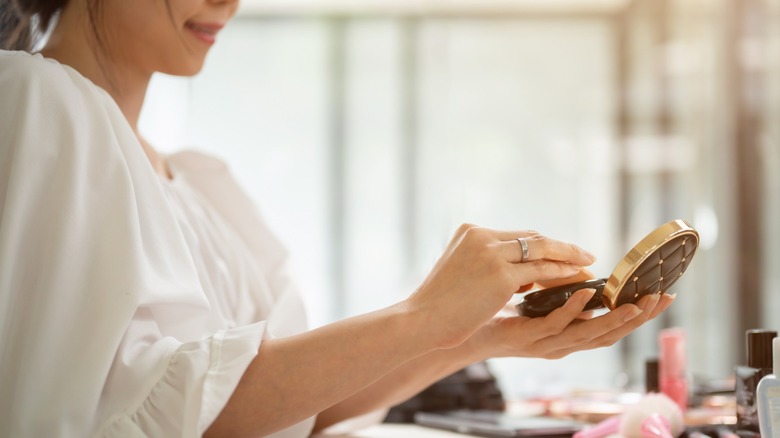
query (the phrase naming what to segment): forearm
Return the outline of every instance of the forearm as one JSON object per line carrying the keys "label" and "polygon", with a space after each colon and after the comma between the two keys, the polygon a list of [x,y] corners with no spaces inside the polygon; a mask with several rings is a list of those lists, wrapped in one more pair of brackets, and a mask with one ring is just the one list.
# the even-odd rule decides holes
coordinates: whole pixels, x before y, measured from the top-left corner
{"label": "forearm", "polygon": [[406,362],[370,386],[339,403],[327,409],[318,415],[314,431],[318,431],[344,420],[358,416],[375,410],[396,405],[408,399],[437,381],[473,363],[485,359],[485,353],[473,342],[468,341],[455,348],[435,350]]}
{"label": "forearm", "polygon": [[263,340],[259,353],[247,369],[238,386],[223,410],[204,436],[251,436],[266,435],[297,423],[321,412],[373,383],[400,365],[435,348],[433,341],[425,342],[415,334],[425,332],[423,318],[403,303],[382,310],[346,320],[289,338]]}
{"label": "forearm", "polygon": [[[402,400],[436,379],[465,365],[469,355],[459,356],[463,344],[499,311],[523,285],[546,279],[571,277],[594,259],[578,247],[538,236],[530,243],[536,259],[524,261],[515,237],[533,235],[528,232],[498,232],[465,224],[460,227],[447,249],[418,289],[405,301],[389,308],[320,328],[297,336],[262,342],[258,356],[252,361],[227,404],[205,435],[222,437],[270,434],[324,411],[346,400],[404,364],[437,349],[454,348],[430,356],[434,359],[414,361],[396,371],[396,375],[354,400],[367,401],[384,392],[390,393],[381,397],[383,405]],[[404,378],[411,378],[413,383],[396,388]],[[440,363],[440,368],[423,365],[428,360]]]}

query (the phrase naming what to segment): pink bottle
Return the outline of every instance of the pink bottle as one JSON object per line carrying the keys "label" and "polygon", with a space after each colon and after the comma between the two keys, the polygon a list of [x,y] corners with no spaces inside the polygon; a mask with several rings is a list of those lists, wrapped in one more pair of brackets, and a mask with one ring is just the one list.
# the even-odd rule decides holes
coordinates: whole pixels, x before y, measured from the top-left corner
{"label": "pink bottle", "polygon": [[688,385],[686,373],[685,335],[684,330],[677,328],[668,329],[662,330],[659,337],[660,350],[659,361],[659,377],[660,391],[674,401],[683,413],[686,410],[688,394]]}

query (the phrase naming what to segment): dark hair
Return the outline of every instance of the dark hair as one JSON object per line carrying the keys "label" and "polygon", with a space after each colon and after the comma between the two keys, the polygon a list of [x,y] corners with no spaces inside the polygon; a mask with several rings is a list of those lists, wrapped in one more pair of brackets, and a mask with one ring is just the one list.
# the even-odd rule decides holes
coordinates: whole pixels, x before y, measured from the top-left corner
{"label": "dark hair", "polygon": [[[45,35],[57,14],[68,5],[69,0],[0,0],[0,49],[7,50],[20,50],[32,52]],[[100,24],[103,4],[101,0],[87,0],[87,8],[90,27],[95,39],[89,41],[98,56],[110,57],[104,38],[105,34]],[[170,4],[170,0],[165,0],[167,11],[172,23],[174,22],[173,11]],[[107,74],[108,81],[113,82],[114,78]],[[105,68],[105,63],[100,63],[101,70]],[[103,73],[108,73],[105,69]]]}
{"label": "dark hair", "polygon": [[31,51],[49,26],[55,14],[65,6],[68,0],[0,0],[0,49],[13,50],[22,50]]}
{"label": "dark hair", "polygon": [[[47,31],[55,15],[67,5],[70,0],[0,0],[0,49],[7,50],[17,50],[32,51]],[[98,49],[105,51],[105,47],[98,24],[102,5],[101,0],[88,0],[88,12],[91,29],[97,41]],[[165,0],[167,11],[172,22],[174,21],[173,12],[169,0]]]}

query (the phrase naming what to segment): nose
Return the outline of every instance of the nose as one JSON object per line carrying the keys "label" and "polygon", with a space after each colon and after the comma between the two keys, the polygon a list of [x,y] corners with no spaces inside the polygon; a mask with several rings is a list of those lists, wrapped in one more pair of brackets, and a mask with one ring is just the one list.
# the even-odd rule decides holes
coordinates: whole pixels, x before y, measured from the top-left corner
{"label": "nose", "polygon": [[213,5],[222,8],[226,9],[229,15],[228,20],[234,17],[238,9],[241,0],[207,0]]}
{"label": "nose", "polygon": [[236,8],[240,0],[208,0],[210,3],[215,4],[235,4]]}

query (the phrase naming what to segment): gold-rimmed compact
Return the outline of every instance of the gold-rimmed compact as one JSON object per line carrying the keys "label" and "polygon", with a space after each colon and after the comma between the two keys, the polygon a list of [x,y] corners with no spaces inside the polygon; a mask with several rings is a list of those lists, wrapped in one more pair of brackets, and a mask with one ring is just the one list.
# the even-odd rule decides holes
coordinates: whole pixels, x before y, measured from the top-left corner
{"label": "gold-rimmed compact", "polygon": [[562,305],[578,290],[592,288],[597,291],[585,307],[586,311],[605,307],[612,310],[623,304],[636,302],[645,295],[665,293],[683,274],[691,262],[699,243],[699,233],[689,224],[682,220],[673,220],[661,226],[649,234],[631,249],[613,270],[610,277],[577,282],[528,293],[516,307],[521,316],[536,317],[545,316]]}

